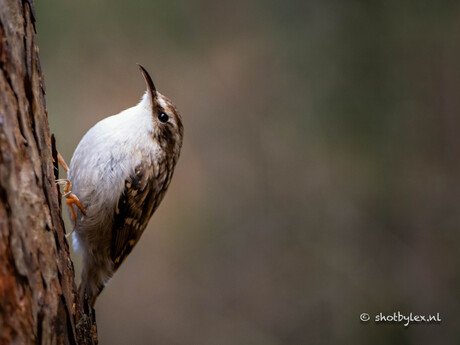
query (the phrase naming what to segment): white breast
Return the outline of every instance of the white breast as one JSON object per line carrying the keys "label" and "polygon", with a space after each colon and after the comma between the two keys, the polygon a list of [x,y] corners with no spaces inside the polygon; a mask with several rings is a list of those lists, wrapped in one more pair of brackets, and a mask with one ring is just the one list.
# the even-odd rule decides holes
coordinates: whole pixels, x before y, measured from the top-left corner
{"label": "white breast", "polygon": [[149,159],[154,160],[159,148],[152,139],[153,121],[148,99],[145,95],[139,104],[120,113],[100,121],[86,133],[77,147],[71,160],[68,176],[72,184],[72,191],[80,200],[86,209],[88,220],[100,218],[100,212],[112,212],[125,186],[125,180],[133,173],[135,168],[142,160]]}

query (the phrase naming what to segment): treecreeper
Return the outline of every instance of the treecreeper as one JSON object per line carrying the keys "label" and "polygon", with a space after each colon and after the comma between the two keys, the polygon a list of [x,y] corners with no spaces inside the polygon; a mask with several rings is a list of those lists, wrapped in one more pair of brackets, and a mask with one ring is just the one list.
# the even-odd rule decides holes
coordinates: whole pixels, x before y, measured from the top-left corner
{"label": "treecreeper", "polygon": [[146,70],[139,65],[147,86],[147,90],[137,105],[100,121],[85,134],[79,143],[68,168],[61,155],[58,159],[68,173],[68,180],[58,180],[65,185],[65,195],[71,217],[74,223],[73,240],[74,249],[82,254],[83,260],[82,278],[79,290],[81,300],[87,297],[90,307],[94,306],[97,297],[139,240],[151,217],[164,197],[172,178],[175,166],[180,154],[183,138],[183,127],[180,114],[169,99],[157,91],[151,78]]}

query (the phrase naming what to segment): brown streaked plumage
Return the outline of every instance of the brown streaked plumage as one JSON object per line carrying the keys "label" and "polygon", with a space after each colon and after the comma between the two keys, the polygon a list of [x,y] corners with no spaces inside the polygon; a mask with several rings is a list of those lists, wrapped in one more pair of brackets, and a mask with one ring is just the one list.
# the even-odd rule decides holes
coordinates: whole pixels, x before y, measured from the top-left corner
{"label": "brown streaked plumage", "polygon": [[83,254],[84,264],[80,289],[81,298],[85,296],[89,299],[90,305],[94,305],[97,296],[114,273],[127,257],[138,242],[150,219],[162,200],[171,181],[175,166],[179,157],[182,144],[183,130],[181,118],[171,101],[157,91],[147,71],[139,65],[147,86],[147,92],[138,105],[101,121],[88,131],[79,144],[72,158],[69,171],[69,179],[72,184],[72,193],[77,196],[85,209],[86,215],[79,210],[75,221],[74,244]]}

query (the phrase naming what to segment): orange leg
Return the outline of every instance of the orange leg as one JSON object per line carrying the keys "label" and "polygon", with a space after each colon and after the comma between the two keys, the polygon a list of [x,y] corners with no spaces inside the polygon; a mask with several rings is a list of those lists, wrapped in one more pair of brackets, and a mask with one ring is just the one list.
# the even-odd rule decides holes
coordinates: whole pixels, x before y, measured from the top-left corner
{"label": "orange leg", "polygon": [[58,162],[63,168],[66,172],[66,174],[69,170],[69,168],[61,154],[60,154],[58,150],[57,153]]}
{"label": "orange leg", "polygon": [[85,216],[87,214],[86,213],[85,209],[81,203],[76,195],[71,192],[71,188],[72,186],[70,181],[65,179],[56,180],[56,182],[60,184],[65,184],[64,192],[63,196],[67,199],[66,203],[70,209],[71,211],[71,217],[73,222],[75,223],[76,217],[76,213],[73,207],[73,204],[75,204]]}
{"label": "orange leg", "polygon": [[[66,174],[69,170],[69,168],[64,159],[60,153],[61,152],[57,151],[57,158],[58,162],[62,167],[65,170]],[[52,157],[53,164],[55,162],[54,157]]]}
{"label": "orange leg", "polygon": [[[67,198],[66,203],[69,208],[71,212],[71,217],[73,222],[75,223],[77,214],[73,207],[74,203],[78,207],[83,214],[86,215],[85,209],[81,203],[76,195],[71,192],[72,185],[70,181],[66,179],[60,179],[55,181],[59,184],[65,184],[63,197]],[[68,174],[69,168],[61,154],[60,154],[58,150],[57,155],[58,162],[62,167]]]}

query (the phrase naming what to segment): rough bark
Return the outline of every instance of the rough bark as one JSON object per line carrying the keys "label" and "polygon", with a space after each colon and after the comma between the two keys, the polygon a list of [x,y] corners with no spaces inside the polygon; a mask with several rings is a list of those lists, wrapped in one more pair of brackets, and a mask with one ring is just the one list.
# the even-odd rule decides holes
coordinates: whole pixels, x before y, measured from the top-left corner
{"label": "rough bark", "polygon": [[97,344],[97,337],[94,313],[89,316],[80,314],[74,279],[74,268],[70,258],[61,215],[60,193],[55,182],[58,170],[52,158],[56,153],[50,133],[45,105],[43,82],[35,39],[34,14],[31,0],[0,0],[0,344]]}

